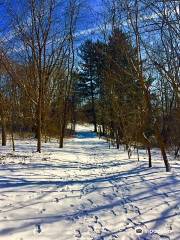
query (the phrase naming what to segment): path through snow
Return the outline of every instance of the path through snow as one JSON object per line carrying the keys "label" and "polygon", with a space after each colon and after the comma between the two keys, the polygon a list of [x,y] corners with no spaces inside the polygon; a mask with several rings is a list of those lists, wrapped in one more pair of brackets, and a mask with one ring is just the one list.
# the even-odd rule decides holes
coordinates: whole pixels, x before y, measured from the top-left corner
{"label": "path through snow", "polygon": [[160,156],[156,150],[153,155],[155,168],[149,169],[148,168],[145,152],[141,152],[140,162],[138,163],[135,156],[130,160],[127,159],[127,153],[122,150],[108,149],[108,145],[104,140],[100,140],[86,127],[81,127],[78,134],[75,138],[67,140],[64,149],[58,149],[58,143],[48,143],[43,145],[43,154],[34,153],[36,143],[34,141],[18,142],[15,154],[9,149],[0,147],[0,240],[75,240],[79,239],[84,240],[104,240],[108,239],[133,240],[163,239],[180,240],[180,165],[176,162],[172,163],[173,167],[172,173],[166,173]]}

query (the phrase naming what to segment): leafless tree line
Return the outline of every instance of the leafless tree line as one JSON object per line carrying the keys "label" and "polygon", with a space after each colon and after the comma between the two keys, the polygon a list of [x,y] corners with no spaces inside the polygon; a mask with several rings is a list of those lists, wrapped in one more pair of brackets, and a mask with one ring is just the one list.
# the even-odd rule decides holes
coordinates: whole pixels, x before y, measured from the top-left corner
{"label": "leafless tree line", "polygon": [[[72,75],[74,68],[74,38],[77,19],[79,12],[79,1],[75,0],[64,1],[48,0],[30,0],[26,1],[17,1],[15,5],[11,1],[7,1],[5,6],[10,23],[9,28],[12,35],[7,37],[1,45],[1,98],[1,109],[2,141],[3,145],[7,144],[5,131],[6,127],[6,120],[9,126],[10,119],[15,122],[15,115],[22,119],[17,120],[16,127],[22,120],[27,122],[23,124],[28,128],[28,123],[34,129],[37,139],[37,151],[41,153],[41,147],[42,135],[47,136],[48,123],[50,125],[51,116],[57,111],[56,122],[59,127],[60,147],[63,146],[64,131],[67,123],[68,105],[69,99],[72,92]],[[9,111],[10,105],[14,114]]]}
{"label": "leafless tree line", "polygon": [[[132,104],[129,109],[118,101],[118,97],[115,90],[108,99],[114,107],[110,107],[108,119],[108,129],[116,140],[118,146],[123,131],[123,141],[132,146],[135,142],[135,135],[137,139],[137,144],[141,142],[147,148],[149,156],[149,166],[152,167],[151,152],[154,141],[160,149],[166,167],[166,171],[170,171],[170,167],[167,155],[167,150],[171,148],[175,149],[175,156],[178,155],[180,144],[180,107],[179,103],[180,99],[180,37],[180,6],[178,1],[168,1],[162,0],[156,1],[152,0],[148,1],[144,0],[103,0],[102,4],[100,29],[102,38],[104,42],[108,42],[110,35],[118,29],[127,35],[136,51],[134,55],[136,56],[136,61],[129,56],[122,41],[119,42],[130,65],[132,72],[122,68],[116,60],[112,56],[110,60],[116,68],[107,69],[104,76],[109,83],[105,96],[113,85],[113,81],[117,81],[121,82],[121,75],[125,73],[130,76],[134,77],[140,86],[139,95],[141,95],[141,102],[138,108],[133,109]],[[130,117],[129,124],[127,118],[128,114]],[[138,102],[135,99],[135,104],[138,105]],[[133,110],[137,114],[132,115]]]}
{"label": "leafless tree line", "polygon": [[[97,61],[96,65],[98,78],[100,78],[98,100],[93,90],[93,81],[91,81],[91,95],[95,128],[99,125],[99,131],[115,142],[118,148],[121,143],[125,143],[128,150],[134,144],[137,149],[141,144],[147,148],[149,159],[149,166],[152,167],[151,148],[155,145],[160,148],[167,172],[170,168],[166,150],[173,149],[177,157],[180,147],[180,40],[180,8],[179,1],[153,0],[102,0],[98,16],[99,30],[97,34],[102,44],[97,44],[95,52],[103,60],[104,69]],[[76,86],[74,82],[80,78],[78,71],[75,71],[76,65],[76,47],[75,42],[77,21],[80,11],[80,1],[76,0],[61,1],[53,0],[35,0],[17,1],[15,5],[11,0],[5,2],[6,11],[8,18],[8,27],[10,34],[0,38],[0,110],[2,134],[2,144],[6,146],[6,127],[10,133],[14,148],[14,133],[17,129],[34,131],[37,139],[37,151],[41,152],[42,137],[46,142],[49,135],[58,133],[59,144],[62,148],[68,122],[75,122]],[[127,44],[123,37],[116,41],[111,37],[117,30],[125,34],[129,40]],[[122,66],[119,61],[118,51],[126,60],[128,67]],[[125,79],[130,79],[128,85]],[[130,51],[129,45],[133,46]],[[127,92],[126,97],[123,92]],[[127,100],[129,95],[131,100]]]}

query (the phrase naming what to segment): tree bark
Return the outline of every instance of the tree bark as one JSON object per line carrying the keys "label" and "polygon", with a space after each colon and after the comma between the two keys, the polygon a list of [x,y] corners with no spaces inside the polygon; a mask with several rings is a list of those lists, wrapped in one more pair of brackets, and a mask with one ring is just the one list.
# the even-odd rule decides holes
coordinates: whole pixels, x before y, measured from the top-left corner
{"label": "tree bark", "polygon": [[96,117],[95,104],[94,96],[93,87],[93,82],[91,78],[91,97],[92,111],[93,118],[94,132],[97,132],[97,121]]}
{"label": "tree bark", "polygon": [[7,140],[6,127],[6,125],[4,117],[2,115],[2,146],[6,146]]}
{"label": "tree bark", "polygon": [[178,156],[178,152],[179,154],[180,147],[177,147],[176,151],[175,149],[175,154],[174,155],[176,159]]}
{"label": "tree bark", "polygon": [[156,138],[158,142],[159,148],[160,148],[164,163],[165,164],[166,172],[170,172],[171,170],[171,169],[167,156],[165,146],[165,144],[162,137],[159,129],[157,125],[157,123],[155,123]]}
{"label": "tree bark", "polygon": [[11,134],[12,146],[13,151],[15,151],[15,146],[14,137],[14,133],[12,128]]}
{"label": "tree bark", "polygon": [[60,140],[59,144],[59,148],[63,148],[64,144],[65,128],[65,124],[63,122],[61,129]]}
{"label": "tree bark", "polygon": [[64,142],[65,133],[66,123],[66,119],[67,115],[66,117],[67,113],[67,102],[65,102],[64,107],[63,113],[63,117],[62,122],[60,128],[60,137],[59,148],[63,148]]}
{"label": "tree bark", "polygon": [[160,149],[161,149],[161,153],[163,158],[166,170],[166,172],[170,172],[171,170],[171,169],[167,156],[165,149],[164,144],[161,144]]}
{"label": "tree bark", "polygon": [[137,146],[136,148],[138,161],[139,163],[139,150]]}
{"label": "tree bark", "polygon": [[42,116],[41,101],[41,89],[39,90],[39,94],[38,109],[37,124],[37,152],[41,153],[41,135],[42,121],[41,116],[42,118],[41,114]]}
{"label": "tree bark", "polygon": [[151,151],[150,146],[147,146],[148,155],[149,163],[149,168],[153,167],[152,166],[152,162]]}
{"label": "tree bark", "polygon": [[116,146],[118,150],[120,147],[119,135],[119,131],[117,129],[116,134]]}

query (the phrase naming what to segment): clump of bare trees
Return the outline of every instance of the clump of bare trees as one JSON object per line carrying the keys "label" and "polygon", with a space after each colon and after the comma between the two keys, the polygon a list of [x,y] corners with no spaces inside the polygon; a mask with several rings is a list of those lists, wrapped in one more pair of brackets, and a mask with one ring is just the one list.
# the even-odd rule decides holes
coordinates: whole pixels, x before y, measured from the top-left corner
{"label": "clump of bare trees", "polygon": [[[72,74],[74,67],[74,39],[77,19],[79,12],[79,2],[76,0],[63,1],[49,0],[29,0],[27,1],[18,1],[15,3],[11,1],[7,1],[5,6],[10,23],[9,30],[12,34],[11,38],[7,37],[4,45],[2,45],[1,60],[1,67],[3,70],[1,76],[9,79],[8,82],[11,94],[6,98],[5,94],[1,90],[1,118],[3,145],[5,144],[5,124],[6,118],[5,113],[6,111],[4,101],[10,100],[11,97],[17,100],[11,114],[14,122],[14,116],[17,115],[19,119],[16,126],[27,130],[33,130],[37,139],[37,151],[41,153],[41,148],[42,134],[46,138],[50,129],[49,124],[53,125],[55,131],[59,136],[61,148],[63,145],[63,139],[65,135],[65,130],[68,120],[68,103],[72,93],[72,84],[73,86]],[[52,123],[51,117],[55,115],[54,110],[57,112]],[[11,50],[6,50],[10,46]],[[21,122],[22,126],[18,126]]]}
{"label": "clump of bare trees", "polygon": [[98,40],[84,40],[78,50],[75,42],[77,25],[81,2],[77,0],[60,1],[52,0],[28,0],[26,1],[5,1],[4,6],[8,19],[8,29],[11,34],[1,37],[0,46],[0,109],[2,140],[2,145],[6,145],[6,129],[10,133],[14,149],[14,132],[33,132],[37,140],[37,151],[41,153],[41,142],[43,137],[46,142],[50,136],[56,136],[59,140],[59,146],[63,148],[63,140],[67,133],[67,126],[70,122],[72,131],[77,120],[89,121],[94,124],[94,131],[105,137],[119,148],[124,143],[130,157],[130,150],[132,146],[137,149],[142,146],[147,149],[150,168],[152,164],[151,149],[155,146],[160,149],[167,172],[171,170],[167,155],[167,150],[174,151],[175,158],[180,153],[180,64],[179,58],[180,24],[180,7],[178,1],[130,0],[102,0],[102,6],[99,13],[99,22]]}

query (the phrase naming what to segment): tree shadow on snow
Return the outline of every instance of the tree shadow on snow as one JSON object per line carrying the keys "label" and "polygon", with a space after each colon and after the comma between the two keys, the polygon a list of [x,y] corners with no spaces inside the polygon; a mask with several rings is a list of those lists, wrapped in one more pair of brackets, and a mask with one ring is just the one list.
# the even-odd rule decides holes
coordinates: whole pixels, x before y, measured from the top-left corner
{"label": "tree shadow on snow", "polygon": [[[180,184],[180,179],[172,174],[162,173],[162,168],[157,166],[149,170],[146,162],[135,163],[128,160],[114,160],[106,161],[106,156],[108,157],[113,153],[107,147],[107,143],[94,141],[97,134],[90,132],[79,132],[77,134],[78,144],[84,149],[76,149],[77,142],[73,141],[70,142],[71,150],[63,149],[54,149],[54,152],[75,153],[91,154],[95,153],[95,155],[101,154],[104,159],[100,162],[95,162],[84,163],[81,159],[73,161],[54,159],[55,162],[44,159],[43,163],[30,162],[22,164],[13,164],[5,165],[0,168],[1,177],[0,184],[0,191],[2,196],[12,192],[16,193],[17,197],[16,201],[19,201],[18,195],[24,194],[24,191],[39,193],[21,205],[10,206],[5,210],[1,210],[3,214],[10,213],[24,208],[24,212],[18,217],[11,219],[1,219],[0,223],[6,223],[7,227],[0,229],[0,236],[8,235],[23,231],[38,224],[51,224],[65,220],[68,221],[87,218],[89,216],[99,216],[99,219],[105,213],[117,208],[121,210],[131,206],[137,207],[146,202],[154,209],[158,208],[157,204],[166,204],[163,208],[158,210],[160,215],[154,218],[153,215],[139,224],[151,225],[153,230],[163,227],[166,221],[170,222],[179,214],[180,204],[180,191],[178,187]],[[39,204],[43,205],[47,201],[51,204],[56,204],[51,198],[51,193],[53,198],[58,195],[62,190],[65,196],[57,200],[63,203],[70,199],[74,200],[82,196],[81,201],[75,201],[75,210],[64,213],[63,209],[56,213],[37,216],[36,212],[31,218],[26,215],[26,208]],[[134,223],[133,225],[128,224],[120,229],[115,231],[112,230],[108,232],[102,231],[101,236],[97,237],[96,240],[104,239],[116,235],[120,237],[122,233],[134,229],[138,226]],[[77,174],[77,176],[71,176],[67,179],[61,180],[56,173],[61,169],[71,172],[72,168]],[[101,199],[101,203],[98,199],[93,199],[94,204],[87,206],[87,199],[97,195]],[[39,175],[43,169],[48,171],[48,169],[52,171],[42,179],[43,174]],[[53,150],[52,147],[47,145],[47,152]],[[173,197],[173,203],[168,202],[168,197]],[[146,234],[143,234],[140,239],[148,239]],[[17,222],[17,226],[11,226],[11,222]],[[25,175],[29,171],[31,174],[31,178]],[[103,175],[96,175],[96,169]],[[4,170],[8,172],[8,175],[3,175]],[[72,188],[78,185],[78,191]],[[69,188],[74,190],[69,194]],[[115,168],[114,173],[109,171]],[[86,208],[81,208],[83,203]],[[11,177],[11,173],[15,173],[15,175]],[[121,215],[119,215],[119,221],[121,221]],[[131,222],[136,221],[132,217]],[[48,196],[52,200],[47,200]],[[146,214],[142,211],[141,215]],[[157,197],[160,200],[156,202]],[[109,194],[103,195],[104,192]],[[88,148],[86,146],[88,140]],[[32,149],[28,145],[27,148]],[[112,224],[114,216],[112,216]]]}
{"label": "tree shadow on snow", "polygon": [[[153,223],[153,230],[161,227],[167,219],[171,219],[179,214],[177,206],[180,206],[180,192],[177,190],[172,191],[180,184],[180,180],[172,175],[161,177],[157,175],[158,171],[154,169],[153,173],[145,166],[139,167],[139,166],[132,168],[131,172],[123,171],[105,176],[101,177],[87,178],[85,179],[64,181],[40,180],[28,180],[21,177],[16,178],[14,177],[2,176],[0,184],[0,188],[2,192],[15,191],[18,193],[22,189],[39,189],[42,187],[48,188],[50,186],[55,188],[58,187],[62,188],[66,186],[79,185],[81,188],[81,192],[85,196],[89,194],[96,194],[102,188],[101,184],[106,182],[114,184],[122,189],[126,189],[127,185],[129,187],[130,193],[124,195],[123,199],[119,199],[119,197],[115,197],[107,203],[79,210],[80,206],[77,205],[76,210],[72,213],[61,214],[32,217],[28,217],[22,216],[21,218],[12,220],[1,220],[0,222],[7,222],[17,221],[22,224],[16,227],[8,227],[0,230],[0,236],[12,234],[16,232],[20,232],[36,224],[52,224],[59,221],[85,218],[91,215],[96,215],[101,216],[102,213],[109,211],[116,207],[123,208],[131,199],[131,204],[135,205],[139,201],[149,201],[153,208],[153,198],[156,197],[162,198],[162,200],[170,194],[174,196],[174,202],[161,211],[158,218],[153,218],[147,221],[144,221],[143,224]],[[133,193],[133,188],[135,183],[132,178],[137,175],[140,175],[139,182],[140,186],[142,182],[146,184],[146,189]],[[128,230],[137,227],[135,226],[127,226],[118,231],[114,231],[102,234],[101,238],[116,235]],[[51,194],[51,192],[42,192],[42,196],[38,196],[39,200],[44,198],[47,194]],[[33,199],[26,203],[25,207],[35,204]],[[32,164],[32,168],[40,168],[45,166]],[[90,184],[94,186],[91,190],[86,192],[86,189]],[[146,235],[142,235],[142,239],[146,239]],[[111,191],[112,185],[104,188],[109,188]],[[158,184],[156,187],[156,182],[158,179]],[[47,167],[55,167],[51,166],[47,165]],[[74,198],[73,194],[70,198]],[[66,201],[65,197],[62,201]]]}

